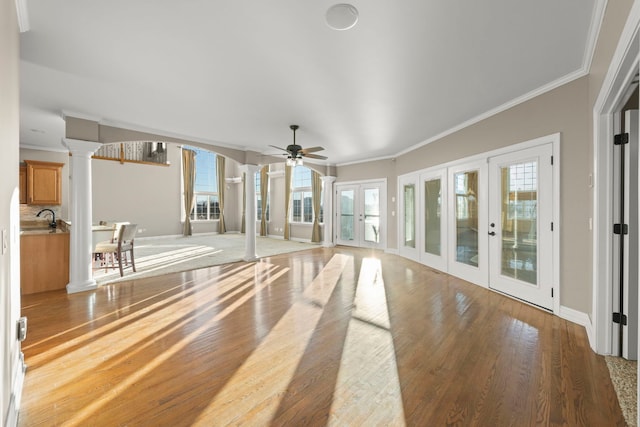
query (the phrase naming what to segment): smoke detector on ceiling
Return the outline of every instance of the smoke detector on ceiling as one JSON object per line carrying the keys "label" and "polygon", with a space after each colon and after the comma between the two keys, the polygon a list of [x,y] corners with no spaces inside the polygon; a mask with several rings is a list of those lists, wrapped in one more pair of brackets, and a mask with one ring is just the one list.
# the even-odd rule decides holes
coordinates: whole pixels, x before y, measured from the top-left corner
{"label": "smoke detector on ceiling", "polygon": [[326,13],[326,21],[329,27],[337,31],[347,30],[354,27],[358,21],[359,14],[357,9],[353,5],[347,4],[335,4],[328,9]]}

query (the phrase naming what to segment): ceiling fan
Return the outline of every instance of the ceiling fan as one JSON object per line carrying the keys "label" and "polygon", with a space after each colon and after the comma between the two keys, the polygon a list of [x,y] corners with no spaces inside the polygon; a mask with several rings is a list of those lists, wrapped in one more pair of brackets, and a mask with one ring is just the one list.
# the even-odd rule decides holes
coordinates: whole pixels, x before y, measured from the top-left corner
{"label": "ceiling fan", "polygon": [[301,165],[303,164],[302,158],[304,157],[313,159],[326,160],[327,158],[326,156],[318,155],[313,153],[324,150],[324,148],[318,146],[304,149],[299,145],[296,144],[295,132],[300,127],[297,125],[290,125],[290,129],[292,129],[293,133],[293,144],[287,146],[287,148],[285,149],[272,145],[269,146],[287,152],[287,158],[286,163],[288,166]]}

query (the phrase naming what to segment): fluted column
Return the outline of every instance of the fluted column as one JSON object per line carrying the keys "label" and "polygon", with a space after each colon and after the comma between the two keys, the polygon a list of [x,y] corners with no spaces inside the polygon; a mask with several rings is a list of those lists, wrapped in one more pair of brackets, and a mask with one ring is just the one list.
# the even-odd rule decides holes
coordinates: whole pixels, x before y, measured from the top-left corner
{"label": "fluted column", "polygon": [[258,165],[248,165],[241,165],[241,171],[246,173],[245,183],[244,181],[246,198],[245,221],[245,255],[243,259],[246,261],[252,261],[257,259],[256,248],[256,220],[257,222],[256,204],[255,175],[259,169]]}
{"label": "fluted column", "polygon": [[333,204],[333,195],[334,191],[333,187],[336,177],[332,176],[322,176],[323,184],[323,220],[324,224],[323,237],[323,247],[331,247],[335,246],[333,226],[333,219],[335,216]]}
{"label": "fluted column", "polygon": [[68,293],[74,293],[96,289],[97,285],[93,278],[91,254],[92,250],[92,188],[91,157],[97,149],[101,147],[102,143],[69,139],[63,139],[63,143],[69,150],[72,155],[70,159],[70,211],[71,229],[70,236],[69,281],[66,288]]}

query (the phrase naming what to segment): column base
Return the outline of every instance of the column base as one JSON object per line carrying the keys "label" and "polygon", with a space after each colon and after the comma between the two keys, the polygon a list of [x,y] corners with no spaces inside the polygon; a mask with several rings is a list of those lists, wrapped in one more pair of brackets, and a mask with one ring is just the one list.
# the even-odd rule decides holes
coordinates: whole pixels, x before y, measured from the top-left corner
{"label": "column base", "polygon": [[84,282],[76,283],[71,283],[67,284],[66,288],[68,294],[77,293],[87,291],[94,290],[98,288],[97,282],[92,279]]}
{"label": "column base", "polygon": [[245,255],[245,257],[243,257],[243,261],[247,262],[251,262],[256,261],[259,259],[256,255]]}

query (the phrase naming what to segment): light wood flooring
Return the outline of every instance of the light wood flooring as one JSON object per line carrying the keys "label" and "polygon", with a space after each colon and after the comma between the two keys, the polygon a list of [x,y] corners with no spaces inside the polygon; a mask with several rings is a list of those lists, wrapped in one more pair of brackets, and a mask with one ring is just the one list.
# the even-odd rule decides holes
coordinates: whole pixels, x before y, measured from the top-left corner
{"label": "light wood flooring", "polygon": [[267,258],[254,263],[240,263],[103,286],[96,291],[70,295],[59,291],[23,296],[23,314],[29,318],[29,332],[23,347],[27,368],[19,426],[224,426],[228,425],[355,426],[523,426],[534,425],[609,426],[625,425],[604,359],[591,351],[584,328],[509,298],[394,255],[367,250],[340,248],[320,248]]}

